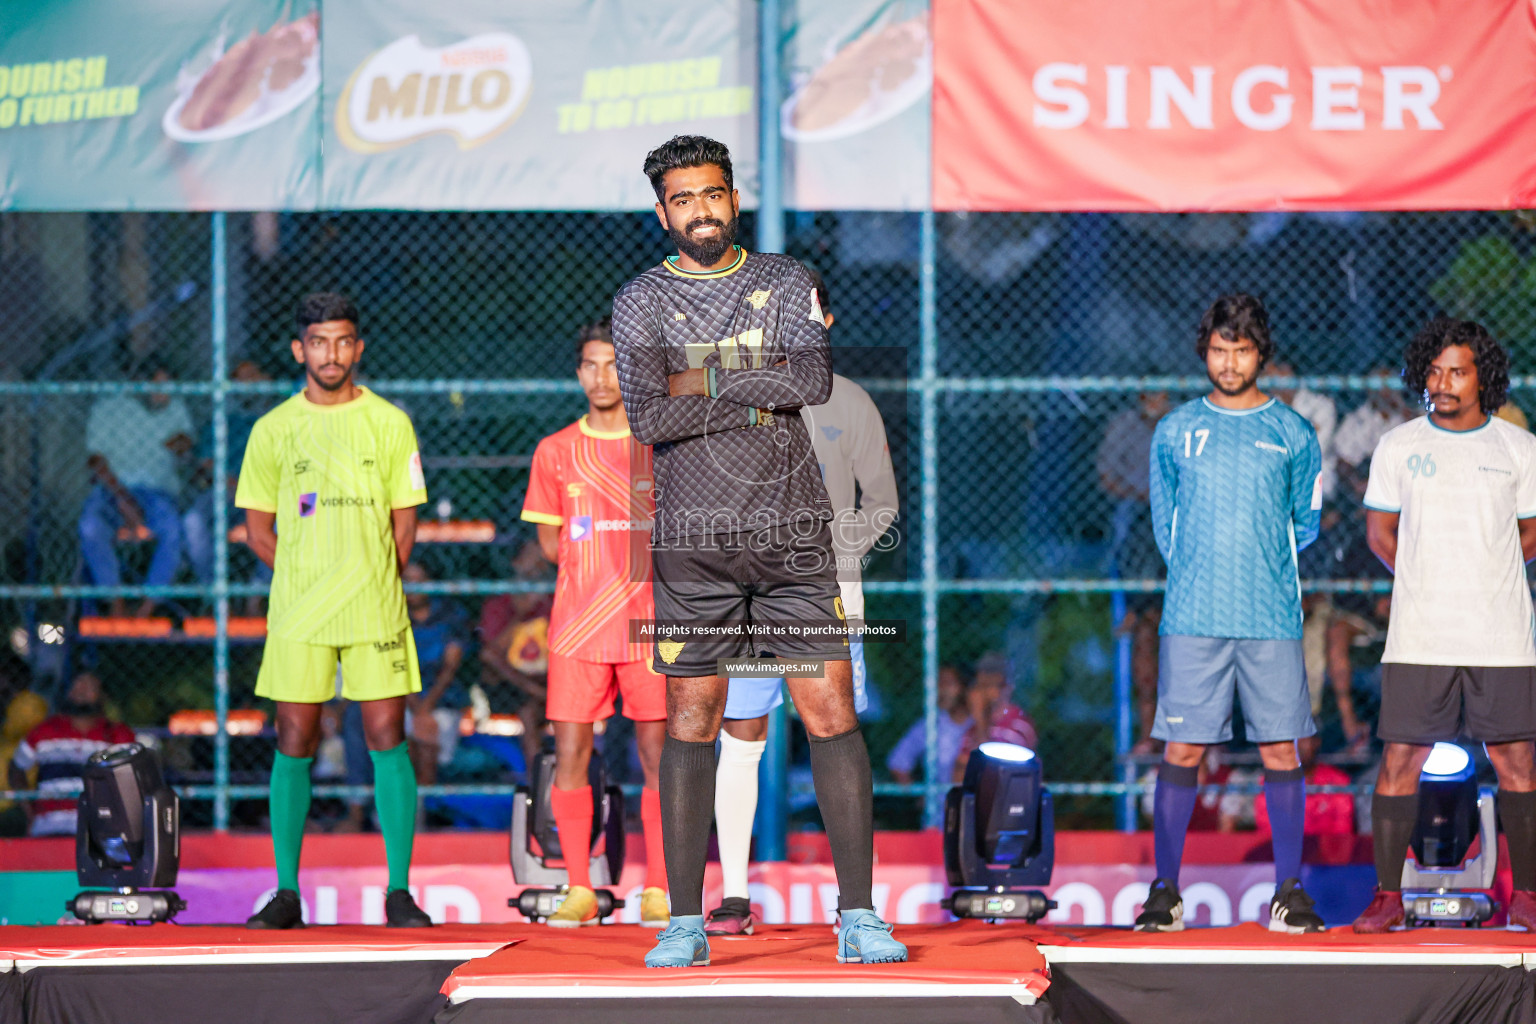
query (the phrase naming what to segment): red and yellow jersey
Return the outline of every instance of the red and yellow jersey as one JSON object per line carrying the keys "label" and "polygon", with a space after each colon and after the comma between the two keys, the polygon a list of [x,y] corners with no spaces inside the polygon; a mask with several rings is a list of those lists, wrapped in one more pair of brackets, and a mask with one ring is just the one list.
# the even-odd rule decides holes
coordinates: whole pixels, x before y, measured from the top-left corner
{"label": "red and yellow jersey", "polygon": [[651,645],[630,643],[629,621],[654,618],[649,545],[654,509],[651,449],[634,441],[629,430],[606,432],[593,430],[584,415],[579,421],[541,440],[535,452],[521,519],[535,523],[560,527],[557,583],[549,637],[549,650],[588,662],[621,663],[650,657]]}

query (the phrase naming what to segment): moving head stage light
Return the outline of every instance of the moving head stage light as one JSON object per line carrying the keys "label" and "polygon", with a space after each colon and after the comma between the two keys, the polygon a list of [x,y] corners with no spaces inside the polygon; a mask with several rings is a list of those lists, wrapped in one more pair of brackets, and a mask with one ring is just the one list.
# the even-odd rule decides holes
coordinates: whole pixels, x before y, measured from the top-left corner
{"label": "moving head stage light", "polygon": [[1001,742],[986,742],[970,754],[962,784],[950,790],[946,801],[944,835],[945,866],[949,883],[956,888],[949,905],[956,917],[1010,918],[1036,921],[1057,905],[1038,890],[1023,887],[1049,885],[1054,863],[1054,820],[1051,793],[1045,788],[1038,756],[1029,748]]}
{"label": "moving head stage light", "polygon": [[608,784],[601,756],[595,750],[589,765],[589,780],[594,798],[593,828],[589,837],[563,837],[557,831],[550,803],[550,792],[554,781],[555,753],[545,749],[532,764],[530,786],[518,787],[513,797],[510,831],[510,861],[514,881],[530,887],[507,902],[534,923],[552,915],[564,900],[568,878],[565,868],[550,866],[551,860],[566,860],[570,856],[589,856],[591,876],[597,897],[599,921],[611,915],[620,903],[606,886],[617,883],[623,867],[625,847],[623,790]]}
{"label": "moving head stage light", "polygon": [[79,799],[76,844],[77,874],[81,885],[111,887],[114,892],[84,891],[65,904],[78,919],[91,923],[110,921],[147,922],[168,920],[187,905],[174,892],[141,890],[174,885],[179,867],[179,798],[165,783],[157,754],[137,743],[112,746],[90,756],[82,772],[83,790]]}
{"label": "moving head stage light", "polygon": [[[1477,787],[1471,755],[1461,746],[1436,742],[1421,773],[1418,820],[1403,871],[1403,899],[1407,924],[1476,927],[1490,918],[1496,906],[1483,890],[1493,886],[1497,863],[1497,835],[1494,789]],[[1475,839],[1479,849],[1469,857]]]}

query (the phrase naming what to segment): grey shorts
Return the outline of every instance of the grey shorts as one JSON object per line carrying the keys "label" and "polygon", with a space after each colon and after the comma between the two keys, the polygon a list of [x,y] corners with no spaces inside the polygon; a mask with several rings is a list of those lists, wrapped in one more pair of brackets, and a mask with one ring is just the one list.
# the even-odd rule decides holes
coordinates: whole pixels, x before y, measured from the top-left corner
{"label": "grey shorts", "polygon": [[1240,694],[1249,741],[1257,743],[1281,742],[1310,736],[1317,732],[1311,714],[1301,641],[1216,638],[1176,635],[1161,636],[1157,710],[1152,736],[1165,741],[1195,744],[1213,744],[1231,741],[1234,693]]}

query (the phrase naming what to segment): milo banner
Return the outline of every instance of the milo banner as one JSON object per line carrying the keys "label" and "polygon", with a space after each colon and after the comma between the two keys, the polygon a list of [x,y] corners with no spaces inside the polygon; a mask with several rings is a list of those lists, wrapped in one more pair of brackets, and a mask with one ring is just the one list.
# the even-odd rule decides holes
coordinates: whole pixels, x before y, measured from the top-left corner
{"label": "milo banner", "polygon": [[0,208],[55,209],[307,209],[316,205],[320,184],[318,128],[321,63],[317,4],[312,0],[152,0],[131,2],[6,2],[0,25]]}
{"label": "milo banner", "polygon": [[755,4],[708,0],[635,3],[622,0],[542,0],[538,4],[480,0],[425,5],[417,0],[357,0],[328,6],[323,71],[326,118],[323,205],[331,207],[466,209],[633,209],[651,206],[655,198],[641,170],[645,152],[674,134],[706,133],[730,145],[744,203],[756,198]]}

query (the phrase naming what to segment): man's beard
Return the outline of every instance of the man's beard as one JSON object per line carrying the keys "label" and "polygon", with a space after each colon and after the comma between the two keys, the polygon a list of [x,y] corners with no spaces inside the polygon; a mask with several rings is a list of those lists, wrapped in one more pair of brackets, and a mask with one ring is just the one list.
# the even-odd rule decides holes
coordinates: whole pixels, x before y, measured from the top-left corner
{"label": "man's beard", "polygon": [[[697,218],[688,222],[681,231],[669,225],[667,234],[681,252],[701,266],[710,267],[718,263],[733,246],[739,218],[735,216],[727,224],[715,218]],[[714,225],[719,229],[714,237],[695,240],[687,233],[691,228],[705,225]]]}
{"label": "man's beard", "polygon": [[[342,376],[333,383],[327,383],[320,375],[320,371],[310,372],[309,377],[320,387],[327,392],[335,392],[340,390],[351,382],[354,370],[350,367],[345,370]],[[324,370],[325,366],[319,369]]]}
{"label": "man's beard", "polygon": [[1208,378],[1216,389],[1223,394],[1232,397],[1245,393],[1255,385],[1257,378],[1257,374],[1246,377],[1240,376],[1240,382],[1235,389],[1224,386],[1217,376],[1208,372]]}
{"label": "man's beard", "polygon": [[101,714],[102,706],[100,701],[84,703],[65,698],[59,702],[59,709],[62,714],[71,717],[95,717]]}

